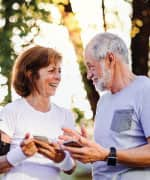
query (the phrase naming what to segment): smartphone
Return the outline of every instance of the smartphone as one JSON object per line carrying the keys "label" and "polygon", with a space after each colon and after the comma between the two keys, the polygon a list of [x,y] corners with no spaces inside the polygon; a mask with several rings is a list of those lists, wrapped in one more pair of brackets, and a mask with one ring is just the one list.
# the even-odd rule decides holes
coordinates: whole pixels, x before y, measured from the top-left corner
{"label": "smartphone", "polygon": [[34,135],[33,137],[38,140],[42,141],[49,142],[48,138],[44,136]]}
{"label": "smartphone", "polygon": [[62,144],[65,146],[76,147],[81,148],[83,146],[81,145],[76,141],[72,140],[68,140],[70,141],[66,141]]}

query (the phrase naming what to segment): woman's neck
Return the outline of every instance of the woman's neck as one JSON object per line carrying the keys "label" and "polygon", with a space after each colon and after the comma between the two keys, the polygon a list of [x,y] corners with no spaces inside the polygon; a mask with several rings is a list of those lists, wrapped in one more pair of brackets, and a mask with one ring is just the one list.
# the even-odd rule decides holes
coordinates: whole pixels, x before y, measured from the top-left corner
{"label": "woman's neck", "polygon": [[48,112],[49,111],[51,107],[50,106],[50,98],[49,97],[45,97],[38,95],[28,95],[30,96],[26,97],[27,102],[35,109],[42,112]]}

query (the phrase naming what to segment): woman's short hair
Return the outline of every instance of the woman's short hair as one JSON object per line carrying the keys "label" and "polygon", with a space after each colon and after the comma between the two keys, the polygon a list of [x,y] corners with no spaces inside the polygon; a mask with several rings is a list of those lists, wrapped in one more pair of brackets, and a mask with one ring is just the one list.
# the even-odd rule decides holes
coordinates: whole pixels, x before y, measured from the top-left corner
{"label": "woman's short hair", "polygon": [[32,93],[36,90],[37,90],[36,83],[36,81],[39,77],[38,71],[42,68],[49,66],[51,64],[55,64],[55,65],[59,62],[61,62],[62,57],[60,53],[55,50],[54,49],[40,46],[35,46],[33,47],[28,49],[18,56],[13,67],[12,76],[12,84],[15,90],[20,96],[25,97],[26,97]]}

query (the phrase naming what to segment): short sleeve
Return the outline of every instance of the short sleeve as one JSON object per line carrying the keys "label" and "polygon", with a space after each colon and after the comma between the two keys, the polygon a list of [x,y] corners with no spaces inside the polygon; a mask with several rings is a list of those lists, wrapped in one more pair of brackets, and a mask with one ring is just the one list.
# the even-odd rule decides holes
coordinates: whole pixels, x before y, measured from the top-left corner
{"label": "short sleeve", "polygon": [[64,125],[63,126],[67,128],[74,129],[75,129],[75,121],[73,115],[73,113],[71,111],[67,110],[66,110],[65,114],[65,118]]}
{"label": "short sleeve", "polygon": [[5,107],[0,111],[0,130],[4,132],[11,137],[12,137],[15,129],[15,123],[14,114],[9,108]]}
{"label": "short sleeve", "polygon": [[150,85],[149,83],[148,87],[145,87],[142,93],[143,95],[142,101],[141,104],[141,116],[140,118],[143,129],[144,132],[146,137],[150,137]]}

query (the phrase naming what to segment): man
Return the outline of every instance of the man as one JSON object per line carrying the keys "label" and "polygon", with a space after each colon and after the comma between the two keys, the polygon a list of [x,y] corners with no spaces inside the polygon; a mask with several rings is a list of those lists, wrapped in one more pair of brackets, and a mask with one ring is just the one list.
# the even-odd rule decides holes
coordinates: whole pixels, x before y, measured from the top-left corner
{"label": "man", "polygon": [[129,66],[128,51],[126,46],[122,39],[115,35],[110,33],[103,33],[95,36],[87,45],[85,51],[85,60],[87,68],[87,77],[92,80],[96,89],[101,91],[108,90],[100,99],[97,105],[94,128],[94,135],[95,143],[82,136],[76,132],[66,128],[63,128],[66,135],[60,138],[67,140],[72,138],[82,145],[82,148],[69,147],[65,146],[65,149],[71,152],[72,157],[84,163],[92,162],[93,168],[93,180],[133,180],[133,178],[137,180],[150,180],[150,113],[149,109],[150,105],[150,81],[147,77],[134,75],[130,70]]}

